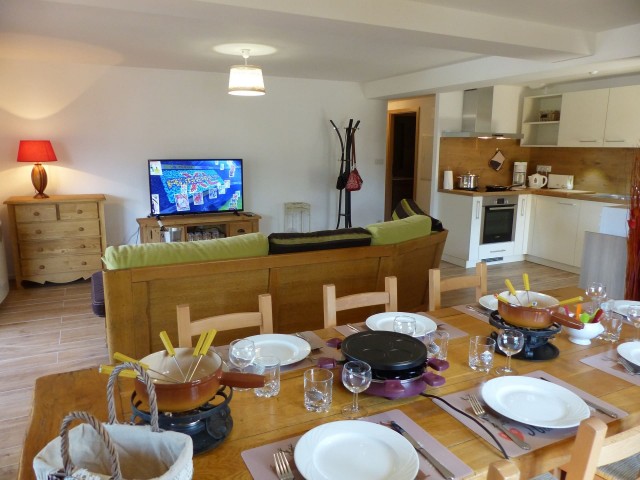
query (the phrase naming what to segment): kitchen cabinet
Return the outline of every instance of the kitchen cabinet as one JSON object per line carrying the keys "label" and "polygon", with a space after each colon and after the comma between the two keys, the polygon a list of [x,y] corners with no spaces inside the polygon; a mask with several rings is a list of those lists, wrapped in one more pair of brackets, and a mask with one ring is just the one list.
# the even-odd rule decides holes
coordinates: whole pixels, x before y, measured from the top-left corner
{"label": "kitchen cabinet", "polygon": [[609,95],[610,88],[564,93],[562,100],[562,116],[560,122],[558,137],[558,146],[565,147],[602,147],[603,143]]}
{"label": "kitchen cabinet", "polygon": [[605,147],[634,148],[640,144],[640,85],[620,87],[610,89],[603,144]]}
{"label": "kitchen cabinet", "polygon": [[514,244],[514,255],[526,254],[528,250],[531,212],[532,208],[531,209],[533,195],[528,194],[526,195],[519,195],[518,200],[517,217],[515,229]]}
{"label": "kitchen cabinet", "polygon": [[104,195],[88,195],[58,195],[43,199],[35,199],[31,197],[11,197],[4,202],[8,207],[9,222],[11,231],[15,275],[17,287],[22,289],[22,281],[64,283],[82,278],[87,279],[94,273],[102,268],[101,258],[106,246],[106,239],[104,221]]}
{"label": "kitchen cabinet", "polygon": [[260,216],[246,213],[228,214],[215,213],[215,214],[181,215],[162,217],[161,221],[165,231],[161,230],[161,226],[155,217],[146,217],[136,219],[140,229],[140,243],[156,243],[165,241],[165,232],[169,229],[176,230],[174,241],[186,241],[199,234],[196,238],[200,239],[203,233],[209,233],[210,238],[226,237],[258,232]]}
{"label": "kitchen cabinet", "polygon": [[556,146],[558,143],[558,136],[561,114],[563,98],[561,94],[554,95],[545,95],[525,97],[523,101],[522,130],[523,138],[521,141],[521,146]]}
{"label": "kitchen cabinet", "polygon": [[547,197],[535,195],[533,199],[532,217],[530,222],[528,260],[574,272],[578,272],[582,262],[585,232],[597,232],[599,228],[602,209],[613,204],[566,198]]}

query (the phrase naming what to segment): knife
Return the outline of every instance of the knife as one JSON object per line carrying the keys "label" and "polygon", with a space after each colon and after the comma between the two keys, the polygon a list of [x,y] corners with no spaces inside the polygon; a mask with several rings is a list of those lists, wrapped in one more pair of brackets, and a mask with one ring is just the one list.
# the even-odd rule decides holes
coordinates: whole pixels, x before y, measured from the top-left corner
{"label": "knife", "polygon": [[479,314],[485,316],[489,316],[491,312],[492,311],[483,307],[477,307],[473,305],[466,305],[466,308]]}
{"label": "knife", "polygon": [[522,440],[503,425],[501,421],[495,416],[485,412],[481,417],[503,433],[513,441],[517,445],[524,450],[530,450],[531,448],[529,444],[523,440]]}
{"label": "knife", "polygon": [[413,447],[447,480],[451,480],[455,479],[455,475],[431,455],[424,447],[398,424],[394,421],[390,421],[390,426],[392,429],[399,433],[410,442]]}
{"label": "knife", "polygon": [[[612,411],[598,405],[586,399],[582,398],[582,399],[587,405],[595,410],[600,412],[612,418],[618,418],[618,414]],[[542,380],[552,383],[554,383],[545,378],[541,377],[538,377]]]}

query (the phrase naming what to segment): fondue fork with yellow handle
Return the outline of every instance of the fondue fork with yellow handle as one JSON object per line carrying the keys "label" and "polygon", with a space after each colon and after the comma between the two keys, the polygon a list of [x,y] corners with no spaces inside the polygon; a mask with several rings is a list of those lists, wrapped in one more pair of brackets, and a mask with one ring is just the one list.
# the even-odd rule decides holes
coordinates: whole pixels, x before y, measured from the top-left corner
{"label": "fondue fork with yellow handle", "polygon": [[[203,356],[206,355],[217,333],[217,330],[213,329],[201,334],[193,353],[193,357],[199,357],[193,369],[189,374],[189,370],[187,373],[187,381],[191,381],[192,378],[196,371]],[[192,363],[193,365],[193,358]]]}
{"label": "fondue fork with yellow handle", "polygon": [[[135,371],[131,370],[122,370],[119,372],[119,376],[129,378],[135,378],[137,377],[137,373]],[[115,367],[111,365],[100,365],[99,368],[99,372],[103,374],[110,375]]]}
{"label": "fondue fork with yellow handle", "polygon": [[146,364],[121,353],[115,352],[113,356],[115,361],[116,360],[124,363],[128,362],[140,365],[144,369],[153,372],[158,375],[162,376],[174,383],[181,383],[183,382],[166,374],[157,370],[150,368],[150,366]]}
{"label": "fondue fork with yellow handle", "polygon": [[506,279],[505,281],[505,285],[506,285],[511,295],[514,296],[520,305],[522,305],[522,303],[518,297],[515,289],[513,285],[509,279]]}
{"label": "fondue fork with yellow handle", "polygon": [[179,371],[183,378],[183,381],[186,381],[186,377],[179,364],[176,358],[175,354],[175,350],[170,340],[166,331],[160,331],[160,338],[169,356],[172,357]]}
{"label": "fondue fork with yellow handle", "polygon": [[527,294],[527,302],[528,306],[532,306],[529,293],[530,289],[530,287],[529,278],[527,273],[523,273],[523,278],[524,288]]}

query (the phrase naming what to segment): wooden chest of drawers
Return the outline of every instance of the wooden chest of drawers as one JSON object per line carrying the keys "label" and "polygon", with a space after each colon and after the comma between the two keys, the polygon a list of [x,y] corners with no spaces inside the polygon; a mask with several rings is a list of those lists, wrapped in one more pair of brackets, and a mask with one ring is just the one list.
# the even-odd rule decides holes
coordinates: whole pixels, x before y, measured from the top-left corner
{"label": "wooden chest of drawers", "polygon": [[12,197],[4,202],[8,207],[9,220],[12,237],[14,268],[17,287],[22,288],[22,281],[64,283],[83,278],[88,279],[95,272],[102,269],[101,257],[106,247],[103,204],[105,200],[104,195],[87,194],[52,196],[46,199],[36,199],[29,197]]}

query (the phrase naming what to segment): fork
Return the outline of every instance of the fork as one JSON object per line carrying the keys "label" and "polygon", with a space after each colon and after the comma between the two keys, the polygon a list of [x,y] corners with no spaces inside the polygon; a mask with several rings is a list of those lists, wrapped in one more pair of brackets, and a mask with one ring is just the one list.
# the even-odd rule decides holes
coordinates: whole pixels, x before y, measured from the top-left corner
{"label": "fork", "polygon": [[516,445],[525,450],[530,450],[530,445],[519,438],[506,428],[496,419],[490,417],[474,394],[468,394],[468,400],[475,415],[480,418],[488,422],[510,438]]}
{"label": "fork", "polygon": [[622,357],[619,357],[617,360],[629,374],[634,375],[636,375],[640,374],[640,369],[631,364],[629,361]]}
{"label": "fork", "polygon": [[285,454],[282,450],[278,450],[278,451],[274,453],[274,460],[276,472],[279,480],[294,480],[294,476],[288,460]]}

